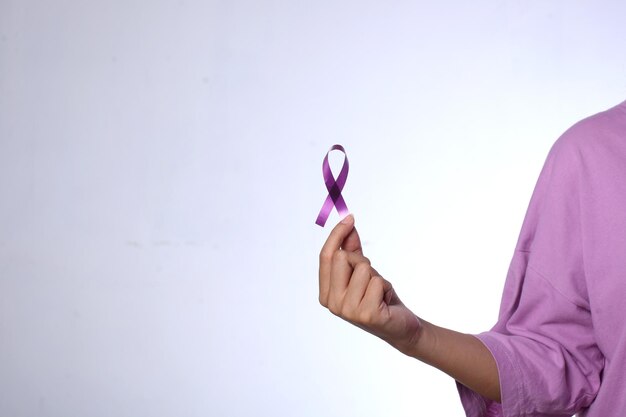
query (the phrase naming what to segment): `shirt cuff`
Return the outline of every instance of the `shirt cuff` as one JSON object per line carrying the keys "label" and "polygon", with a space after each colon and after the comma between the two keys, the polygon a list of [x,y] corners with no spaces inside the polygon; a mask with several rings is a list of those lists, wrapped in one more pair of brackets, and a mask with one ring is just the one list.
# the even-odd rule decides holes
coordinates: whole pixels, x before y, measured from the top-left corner
{"label": "shirt cuff", "polygon": [[472,335],[480,340],[487,348],[491,353],[496,361],[500,383],[501,403],[496,402],[481,395],[455,380],[461,402],[467,417],[505,417],[519,415],[520,411],[524,409],[523,405],[523,388],[520,384],[524,383],[521,373],[515,362],[499,339],[499,337],[507,337],[490,331]]}

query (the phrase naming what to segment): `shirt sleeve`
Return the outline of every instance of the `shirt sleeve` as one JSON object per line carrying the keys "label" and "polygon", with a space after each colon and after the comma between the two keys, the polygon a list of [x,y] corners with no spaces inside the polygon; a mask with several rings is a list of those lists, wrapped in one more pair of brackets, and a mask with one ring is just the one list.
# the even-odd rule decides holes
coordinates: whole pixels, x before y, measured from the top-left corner
{"label": "shirt sleeve", "polygon": [[505,281],[497,322],[491,330],[474,335],[490,350],[497,364],[501,394],[501,403],[488,399],[456,381],[461,403],[468,417],[500,416],[504,417],[525,416],[544,417],[571,416],[589,406],[599,390],[605,358],[596,344],[585,278],[581,238],[579,184],[582,173],[580,149],[577,145],[576,125],[563,134],[551,147],[534,189]]}

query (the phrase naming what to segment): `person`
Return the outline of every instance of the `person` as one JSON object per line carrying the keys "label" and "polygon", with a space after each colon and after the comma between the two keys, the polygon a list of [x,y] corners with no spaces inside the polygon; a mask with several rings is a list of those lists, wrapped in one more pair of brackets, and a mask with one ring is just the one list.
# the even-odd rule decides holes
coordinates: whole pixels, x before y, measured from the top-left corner
{"label": "person", "polygon": [[624,102],[581,120],[565,131],[551,146],[534,188],[506,277],[497,321],[491,330],[476,334],[466,334],[438,326],[416,315],[400,300],[391,283],[378,272],[364,253],[353,214],[346,216],[331,231],[319,254],[319,302],[332,313],[382,339],[401,352],[439,369],[454,378],[462,406],[468,417],[503,416],[549,417],[577,415],[581,417],[620,417],[626,415],[626,253],[626,106]]}

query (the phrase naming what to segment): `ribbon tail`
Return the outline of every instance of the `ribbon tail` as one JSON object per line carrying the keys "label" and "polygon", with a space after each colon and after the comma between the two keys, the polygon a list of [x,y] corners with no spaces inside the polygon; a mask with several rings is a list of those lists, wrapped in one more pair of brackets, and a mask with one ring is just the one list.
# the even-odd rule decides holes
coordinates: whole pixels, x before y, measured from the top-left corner
{"label": "ribbon tail", "polygon": [[334,204],[332,199],[330,195],[328,195],[321,209],[315,222],[318,226],[324,227],[327,220],[332,210],[332,208]]}

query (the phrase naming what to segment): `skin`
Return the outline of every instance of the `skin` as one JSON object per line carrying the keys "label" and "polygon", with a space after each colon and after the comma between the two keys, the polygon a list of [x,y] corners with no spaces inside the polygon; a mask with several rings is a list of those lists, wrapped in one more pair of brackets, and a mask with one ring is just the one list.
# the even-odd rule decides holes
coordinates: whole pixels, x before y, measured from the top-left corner
{"label": "skin", "polygon": [[333,314],[382,339],[401,352],[439,369],[471,389],[485,397],[500,403],[501,399],[499,377],[495,359],[483,343],[476,337],[434,325],[416,315],[404,305],[394,290],[392,284],[381,276],[372,266],[370,260],[364,256],[360,238],[355,226],[353,215],[349,215],[334,227],[323,246],[319,256],[319,302]]}

